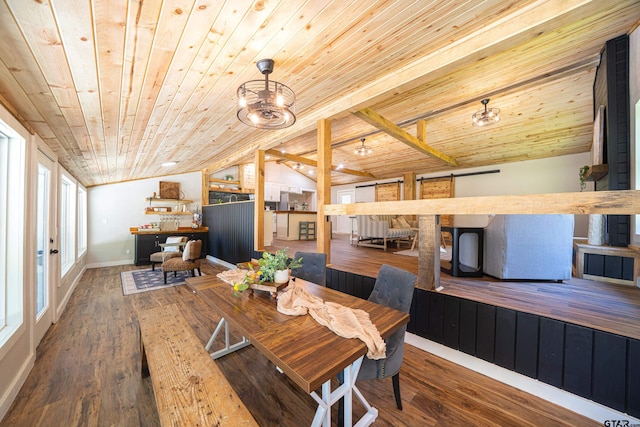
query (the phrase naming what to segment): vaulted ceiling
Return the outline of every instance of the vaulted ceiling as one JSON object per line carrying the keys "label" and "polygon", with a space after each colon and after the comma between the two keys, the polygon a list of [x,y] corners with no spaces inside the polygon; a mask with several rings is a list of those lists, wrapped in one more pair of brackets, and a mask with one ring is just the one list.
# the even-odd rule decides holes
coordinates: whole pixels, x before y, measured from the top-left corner
{"label": "vaulted ceiling", "polygon": [[[601,48],[607,40],[628,33],[640,19],[640,3],[636,0],[462,1],[258,0],[251,1],[181,0],[2,0],[0,8],[0,102],[53,149],[62,165],[86,186],[201,170],[214,171],[253,160],[253,150],[272,148],[315,159],[317,120],[332,119],[333,162],[354,170],[365,171],[380,179],[398,177],[404,172],[452,171],[455,167],[413,149],[352,114],[367,107],[416,136],[416,119],[426,120],[424,143],[456,160],[458,169],[583,152],[590,149],[593,124],[592,86]],[[291,87],[297,94],[297,122],[290,128],[274,131],[256,130],[241,123],[236,116],[236,89],[244,81],[263,78],[254,64],[261,58],[274,58],[276,68],[270,77]],[[471,114],[481,108],[480,99],[491,98],[489,106],[501,109],[502,121],[488,128],[471,127]],[[333,171],[332,184],[372,179]],[[358,158],[353,152],[364,136],[374,155]],[[169,159],[179,162],[169,170],[159,165]]]}

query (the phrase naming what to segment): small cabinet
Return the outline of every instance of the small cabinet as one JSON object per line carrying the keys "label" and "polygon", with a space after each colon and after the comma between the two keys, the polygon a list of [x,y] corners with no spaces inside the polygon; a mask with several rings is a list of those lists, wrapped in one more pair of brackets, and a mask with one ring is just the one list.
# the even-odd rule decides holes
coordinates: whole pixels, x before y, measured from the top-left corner
{"label": "small cabinet", "polygon": [[143,265],[150,264],[150,254],[161,251],[160,244],[165,242],[168,236],[184,236],[188,238],[188,240],[202,240],[201,258],[206,256],[208,248],[207,247],[207,233],[192,233],[177,232],[169,234],[136,234],[135,239],[135,257],[134,261],[135,265]]}
{"label": "small cabinet", "polygon": [[[167,235],[155,235],[139,234],[135,236],[135,265],[139,265],[150,264],[150,255],[160,250],[159,243],[163,243],[166,239]],[[161,236],[163,240],[160,240]]]}

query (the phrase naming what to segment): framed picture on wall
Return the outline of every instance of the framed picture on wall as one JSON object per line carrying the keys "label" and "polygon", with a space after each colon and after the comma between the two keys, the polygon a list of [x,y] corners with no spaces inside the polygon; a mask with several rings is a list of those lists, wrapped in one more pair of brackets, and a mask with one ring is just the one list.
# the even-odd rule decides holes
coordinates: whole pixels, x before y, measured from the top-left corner
{"label": "framed picture on wall", "polygon": [[160,198],[165,199],[176,199],[176,200],[180,198],[180,182],[167,182],[159,181],[159,192]]}

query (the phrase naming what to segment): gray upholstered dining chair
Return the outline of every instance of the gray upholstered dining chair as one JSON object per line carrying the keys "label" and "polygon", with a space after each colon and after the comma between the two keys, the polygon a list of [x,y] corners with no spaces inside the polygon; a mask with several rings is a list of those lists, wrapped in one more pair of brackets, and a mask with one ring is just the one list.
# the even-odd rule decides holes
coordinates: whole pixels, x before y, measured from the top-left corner
{"label": "gray upholstered dining chair", "polygon": [[294,256],[296,258],[302,257],[302,266],[296,269],[293,269],[291,273],[293,276],[319,285],[326,286],[326,254],[322,253],[308,252],[296,252]]}
{"label": "gray upholstered dining chair", "polygon": [[[417,277],[412,273],[389,265],[383,264],[380,269],[374,288],[368,300],[376,303],[408,313],[410,309]],[[386,358],[378,360],[364,358],[358,375],[357,380],[382,379],[391,376],[397,408],[402,410],[399,380],[399,372],[403,361],[404,349],[404,338],[406,330],[406,324],[386,339]]]}

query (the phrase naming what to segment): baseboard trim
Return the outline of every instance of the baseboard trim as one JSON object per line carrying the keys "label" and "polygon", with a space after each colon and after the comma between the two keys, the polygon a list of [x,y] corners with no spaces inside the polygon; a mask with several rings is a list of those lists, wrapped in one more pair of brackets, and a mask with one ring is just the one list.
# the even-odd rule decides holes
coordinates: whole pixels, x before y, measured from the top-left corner
{"label": "baseboard trim", "polygon": [[229,269],[237,269],[237,266],[215,257],[208,255],[207,254],[206,259],[209,261],[213,263],[221,265]]}
{"label": "baseboard trim", "polygon": [[113,261],[94,263],[88,264],[87,263],[86,268],[95,268],[108,267],[124,265],[133,265],[134,261],[129,259],[127,260],[123,260]]}
{"label": "baseboard trim", "polygon": [[13,379],[12,383],[4,394],[0,399],[0,422],[7,413],[20,390],[26,381],[28,375],[34,366],[35,362],[35,352],[31,352],[30,356],[25,361],[21,367],[18,374]]}
{"label": "baseboard trim", "polygon": [[595,402],[570,393],[537,380],[496,365],[410,333],[405,334],[405,343],[479,373],[565,408],[603,424],[607,420],[629,420],[629,424],[640,424],[640,420]]}

